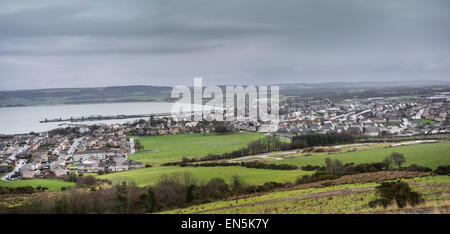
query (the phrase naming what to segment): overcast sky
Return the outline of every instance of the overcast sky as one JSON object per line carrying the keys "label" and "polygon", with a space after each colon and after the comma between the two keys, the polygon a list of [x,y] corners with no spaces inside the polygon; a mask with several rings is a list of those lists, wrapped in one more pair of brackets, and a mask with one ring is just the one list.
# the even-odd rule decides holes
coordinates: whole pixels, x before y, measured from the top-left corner
{"label": "overcast sky", "polygon": [[121,85],[193,85],[192,77],[204,77],[204,84],[261,84],[335,81],[363,81],[428,79],[433,80],[450,80],[450,0],[341,0],[299,0],[295,1],[283,0],[178,0],[78,0],[53,1],[41,0],[0,0],[0,90],[69,87],[91,87]]}

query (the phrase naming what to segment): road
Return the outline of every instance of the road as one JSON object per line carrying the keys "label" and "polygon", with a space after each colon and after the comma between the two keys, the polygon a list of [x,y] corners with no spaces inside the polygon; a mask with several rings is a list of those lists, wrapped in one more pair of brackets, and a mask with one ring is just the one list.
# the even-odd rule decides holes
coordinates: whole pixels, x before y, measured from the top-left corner
{"label": "road", "polygon": [[135,153],[134,140],[134,138],[130,138],[130,153],[133,154]]}
{"label": "road", "polygon": [[[16,164],[14,169],[3,177],[0,179],[4,181],[11,180],[12,180],[11,176],[18,172],[20,168],[26,164],[27,160],[23,159],[20,159],[16,161]],[[27,150],[29,147],[30,146],[26,145],[20,148],[8,158],[11,160],[16,160],[16,155],[22,152]]]}
{"label": "road", "polygon": [[423,112],[426,110],[422,108],[422,110],[421,108],[413,118],[414,119],[420,119],[422,117],[423,113]]}
{"label": "road", "polygon": [[80,142],[83,138],[83,137],[79,138],[74,139],[74,141],[70,148],[69,149],[67,153],[67,155],[72,155],[77,149]]}
{"label": "road", "polygon": [[58,158],[59,161],[61,159],[65,161],[77,150],[79,144],[83,138],[83,137],[79,138],[75,138],[74,141],[67,152],[67,154],[61,154]]}
{"label": "road", "polygon": [[290,151],[286,152],[280,152],[268,154],[263,154],[250,156],[246,156],[238,158],[236,158],[228,160],[229,163],[237,163],[241,161],[242,160],[253,158],[274,159],[272,160],[283,160],[283,158],[273,157],[271,156],[279,155],[283,155],[295,153],[297,151]]}

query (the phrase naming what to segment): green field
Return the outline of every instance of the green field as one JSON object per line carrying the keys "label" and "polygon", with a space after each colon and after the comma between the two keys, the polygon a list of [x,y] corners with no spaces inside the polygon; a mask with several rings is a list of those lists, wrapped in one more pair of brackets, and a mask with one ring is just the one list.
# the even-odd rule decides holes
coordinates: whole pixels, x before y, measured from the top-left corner
{"label": "green field", "polygon": [[444,143],[439,143],[421,144],[400,146],[388,148],[381,148],[377,149],[363,150],[352,152],[335,153],[331,154],[325,153],[318,153],[310,156],[293,158],[279,161],[270,162],[276,164],[293,164],[299,166],[299,167],[309,165],[317,165],[321,166],[324,165],[325,158],[338,159],[345,163],[349,163],[353,162],[356,164],[372,162],[380,162],[387,156],[389,156],[392,152],[396,152],[404,154],[406,161],[405,166],[416,164],[434,169],[435,169],[440,165],[446,165],[450,164],[450,143],[446,142]]}
{"label": "green field", "polygon": [[423,118],[419,120],[425,125],[431,125],[436,124],[436,121],[424,119]]}
{"label": "green field", "polygon": [[38,187],[36,186],[46,187],[51,191],[57,191],[61,189],[61,187],[75,186],[75,183],[62,181],[58,180],[44,179],[33,179],[29,180],[25,180],[5,181],[0,181],[0,186],[9,187],[18,187],[27,186]]}
{"label": "green field", "polygon": [[267,182],[272,181],[284,183],[285,182],[294,182],[296,178],[302,175],[309,174],[312,172],[308,172],[299,170],[273,170],[248,168],[237,166],[215,167],[189,167],[167,166],[161,167],[147,168],[122,172],[114,173],[98,176],[98,178],[112,180],[113,182],[117,178],[127,178],[135,181],[138,186],[144,186],[156,183],[162,175],[175,172],[183,172],[187,171],[192,173],[197,178],[204,182],[206,182],[215,177],[220,177],[224,179],[229,183],[233,174],[237,174],[243,179],[245,183],[258,185]]}
{"label": "green field", "polygon": [[201,157],[210,154],[220,154],[239,149],[245,146],[249,143],[264,136],[263,134],[249,133],[237,133],[235,134],[222,135],[218,134],[185,134],[161,136],[143,137],[136,137],[135,139],[140,141],[140,142],[145,149],[137,153],[129,156],[130,159],[140,161],[147,164],[163,164],[161,163],[180,161],[184,157],[192,158],[193,157]]}

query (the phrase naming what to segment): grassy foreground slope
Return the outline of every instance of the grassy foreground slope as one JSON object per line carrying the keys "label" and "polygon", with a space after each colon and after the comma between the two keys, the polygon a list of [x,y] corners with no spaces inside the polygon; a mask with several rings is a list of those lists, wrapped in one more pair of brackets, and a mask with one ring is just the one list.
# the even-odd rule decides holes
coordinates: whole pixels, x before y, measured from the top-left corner
{"label": "grassy foreground slope", "polygon": [[51,191],[57,191],[61,189],[61,187],[64,187],[75,186],[75,183],[49,179],[32,179],[30,180],[25,180],[5,181],[0,181],[0,186],[7,187],[16,187],[31,186],[36,188],[37,186],[46,187]]}
{"label": "grassy foreground slope", "polygon": [[97,178],[112,180],[113,181],[120,178],[127,178],[135,181],[138,186],[143,186],[155,184],[162,175],[177,172],[191,172],[195,177],[200,179],[205,182],[206,182],[215,177],[221,177],[228,183],[230,182],[233,174],[237,174],[243,179],[245,183],[257,185],[262,184],[266,182],[273,181],[282,183],[287,182],[294,182],[297,177],[303,175],[313,173],[299,170],[274,170],[247,168],[238,166],[216,167],[191,167],[165,166],[161,167],[147,168],[103,175]]}
{"label": "grassy foreground slope", "polygon": [[357,164],[382,161],[385,157],[390,155],[392,152],[396,152],[404,154],[406,161],[404,166],[415,164],[428,167],[434,170],[440,165],[446,165],[450,164],[450,143],[447,142],[443,143],[439,143],[421,144],[401,146],[369,150],[362,150],[353,152],[333,153],[334,154],[322,153],[314,154],[310,156],[293,158],[284,160],[271,162],[277,164],[285,163],[286,164],[293,164],[299,166],[299,167],[309,165],[317,165],[321,166],[324,164],[325,158],[338,159],[345,163],[349,163],[353,162]]}
{"label": "grassy foreground slope", "polygon": [[130,159],[136,160],[150,164],[159,164],[169,162],[179,161],[184,157],[201,157],[210,154],[220,154],[233,151],[241,148],[247,146],[247,144],[264,136],[263,134],[247,133],[236,133],[234,134],[221,135],[219,134],[184,134],[163,136],[141,137],[137,137],[136,140],[139,140],[144,148],[142,151],[129,156]]}
{"label": "grassy foreground slope", "polygon": [[[248,213],[254,214],[273,213],[285,213],[283,214],[296,213],[306,214],[315,213],[355,213],[388,212],[398,210],[398,208],[391,206],[386,209],[378,207],[374,208],[368,207],[368,202],[375,198],[374,189],[379,183],[365,183],[361,184],[348,184],[319,188],[298,189],[294,190],[268,193],[262,195],[245,198],[240,199],[237,205],[233,200],[225,201],[220,201],[167,211],[162,213],[215,213],[222,214],[227,213],[231,214]],[[429,176],[420,178],[404,179],[414,190],[419,192],[424,196],[426,203],[418,207],[419,209],[425,207],[441,207],[449,204],[450,196],[450,176]],[[412,208],[407,206],[404,212],[416,212],[409,210]]]}

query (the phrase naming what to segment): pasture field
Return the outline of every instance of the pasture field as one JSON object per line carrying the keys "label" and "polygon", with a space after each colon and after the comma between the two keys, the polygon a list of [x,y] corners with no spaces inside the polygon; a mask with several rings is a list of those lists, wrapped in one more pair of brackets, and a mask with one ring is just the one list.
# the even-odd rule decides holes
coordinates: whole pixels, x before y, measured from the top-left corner
{"label": "pasture field", "polygon": [[[353,162],[356,164],[374,162],[380,162],[387,156],[394,152],[396,152],[404,154],[406,161],[403,166],[407,166],[412,164],[416,164],[430,168],[434,170],[440,165],[446,165],[450,164],[450,142],[445,142],[443,143],[433,143],[408,145],[385,148],[386,143],[382,143],[384,147],[378,147],[375,145],[361,147],[361,149],[354,152],[313,153],[309,156],[304,156],[304,153],[298,155],[298,157],[290,158],[284,160],[269,162],[276,164],[293,164],[299,167],[309,165],[316,165],[320,166],[324,165],[325,158],[338,159],[345,163],[349,163]],[[361,150],[366,148],[368,150]]]}
{"label": "pasture field", "polygon": [[146,164],[160,164],[170,162],[180,161],[184,157],[192,158],[195,157],[202,157],[211,154],[220,154],[233,151],[245,147],[249,143],[265,136],[263,134],[251,133],[236,133],[234,134],[183,134],[162,136],[136,137],[135,140],[138,140],[145,149],[141,151],[129,156],[130,159],[140,161]]}
{"label": "pasture field", "polygon": [[[241,198],[237,204],[232,200],[215,202],[162,212],[178,214],[187,213],[207,213],[230,214],[249,213],[253,214],[276,213],[285,213],[283,214],[296,213],[306,214],[313,213],[360,213],[383,212],[398,210],[396,207],[380,208],[381,207],[373,208],[368,207],[369,201],[375,198],[374,189],[379,183],[365,183],[361,184],[348,184],[319,188],[314,188],[274,192],[252,197],[245,198]],[[432,207],[437,207],[448,204],[450,199],[450,176],[429,176],[420,178],[402,179],[406,182],[416,191],[420,192],[424,196],[426,203],[417,208]],[[405,210],[411,209],[411,207],[406,207]]]}
{"label": "pasture field", "polygon": [[273,181],[282,183],[287,182],[295,182],[296,178],[300,176],[313,173],[300,170],[273,170],[263,169],[247,168],[239,166],[229,166],[207,167],[189,167],[167,166],[159,167],[147,168],[122,172],[114,173],[98,176],[96,177],[103,179],[107,179],[113,181],[126,178],[136,182],[137,186],[143,186],[155,184],[162,175],[177,172],[191,172],[193,176],[202,181],[206,182],[213,178],[218,177],[223,178],[228,183],[230,182],[233,174],[237,174],[248,184],[258,185],[263,184],[266,182]]}
{"label": "pasture field", "polygon": [[35,188],[38,186],[45,187],[47,187],[49,191],[58,191],[63,187],[75,186],[75,183],[57,180],[47,179],[31,179],[29,180],[25,180],[5,181],[0,181],[0,186],[7,187],[16,187],[31,186]]}

